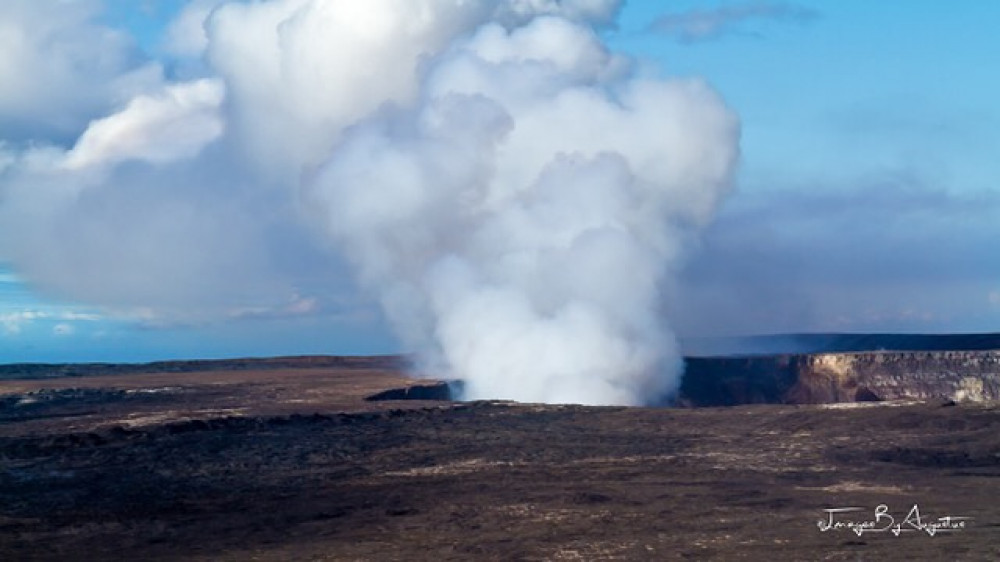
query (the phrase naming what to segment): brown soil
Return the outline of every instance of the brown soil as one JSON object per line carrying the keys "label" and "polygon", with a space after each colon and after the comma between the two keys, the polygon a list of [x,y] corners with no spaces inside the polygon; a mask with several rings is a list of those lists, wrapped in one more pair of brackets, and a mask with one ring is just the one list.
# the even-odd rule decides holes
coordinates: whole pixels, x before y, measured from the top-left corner
{"label": "brown soil", "polygon": [[[998,560],[1000,551],[1000,405],[870,404],[679,409],[605,408],[432,401],[364,401],[364,397],[413,383],[395,370],[362,363],[343,367],[324,366],[119,375],[0,382],[0,560],[898,560]],[[848,529],[819,530],[824,508],[861,507],[865,510],[837,517],[873,520],[879,503],[900,523],[916,503],[924,522],[946,516],[971,517],[964,529],[932,535],[919,531],[856,534]]]}

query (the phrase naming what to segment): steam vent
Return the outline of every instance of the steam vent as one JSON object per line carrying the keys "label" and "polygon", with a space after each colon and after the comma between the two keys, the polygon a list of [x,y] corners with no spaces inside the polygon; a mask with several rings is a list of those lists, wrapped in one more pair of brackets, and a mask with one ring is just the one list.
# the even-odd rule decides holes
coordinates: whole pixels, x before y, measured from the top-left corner
{"label": "steam vent", "polygon": [[[795,341],[787,337],[781,342],[760,338],[745,347],[768,350],[768,355],[745,353],[723,356],[689,356],[677,404],[683,406],[722,406],[759,403],[804,404],[867,402],[902,400],[973,402],[1000,400],[1000,335],[954,336],[798,336]],[[810,349],[805,352],[774,352],[782,346]]]}

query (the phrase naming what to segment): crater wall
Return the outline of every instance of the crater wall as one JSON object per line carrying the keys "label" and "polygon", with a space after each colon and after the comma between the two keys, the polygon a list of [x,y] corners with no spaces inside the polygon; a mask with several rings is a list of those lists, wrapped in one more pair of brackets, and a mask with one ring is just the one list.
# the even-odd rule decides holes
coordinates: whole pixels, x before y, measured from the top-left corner
{"label": "crater wall", "polygon": [[974,351],[895,351],[851,353],[788,354],[735,357],[693,357],[686,359],[686,371],[676,403],[686,406],[718,406],[759,403],[805,404],[893,400],[928,400],[989,401],[1000,400],[1000,350]]}

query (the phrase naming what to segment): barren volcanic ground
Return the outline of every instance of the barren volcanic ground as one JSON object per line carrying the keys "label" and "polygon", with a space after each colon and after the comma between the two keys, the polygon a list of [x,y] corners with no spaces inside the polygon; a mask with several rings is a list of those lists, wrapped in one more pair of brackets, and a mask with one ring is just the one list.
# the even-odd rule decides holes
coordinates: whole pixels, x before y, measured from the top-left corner
{"label": "barren volcanic ground", "polygon": [[[650,409],[404,400],[365,401],[367,396],[412,385],[393,359],[306,358],[240,362],[8,369],[0,383],[0,560],[685,560],[996,560],[1000,558],[1000,411],[997,403],[867,403],[824,405],[767,405],[687,409]],[[831,517],[824,509],[855,507],[862,510],[834,514],[835,522],[875,520],[880,503],[888,508],[875,525],[884,529],[891,515],[902,532],[855,532],[842,525],[823,531],[818,523]],[[915,530],[914,505],[924,525],[950,515],[951,530]],[[434,394],[411,391],[410,398]]]}

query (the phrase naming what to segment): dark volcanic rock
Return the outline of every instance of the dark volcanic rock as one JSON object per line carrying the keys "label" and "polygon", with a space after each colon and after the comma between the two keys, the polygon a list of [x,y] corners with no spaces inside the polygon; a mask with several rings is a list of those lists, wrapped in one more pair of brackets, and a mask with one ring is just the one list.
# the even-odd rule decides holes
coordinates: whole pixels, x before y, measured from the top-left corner
{"label": "dark volcanic rock", "polygon": [[[44,434],[0,438],[0,560],[265,560],[768,560],[997,560],[1000,520],[995,501],[1000,466],[997,407],[977,404],[852,408],[762,406],[694,409],[644,409],[473,403],[444,407],[343,414],[210,418],[130,429],[112,428],[81,433],[53,425]],[[914,530],[898,539],[887,532],[856,535],[848,529],[824,531],[816,526],[828,507],[861,506],[869,519],[881,503],[900,521],[915,504],[929,521],[946,515],[968,518],[968,528],[932,537]]]}
{"label": "dark volcanic rock", "polygon": [[405,387],[386,390],[365,398],[366,401],[407,400],[421,400],[444,401],[454,400],[451,384],[444,382],[438,382],[427,384],[416,384]]}
{"label": "dark volcanic rock", "polygon": [[[212,372],[0,381],[0,478],[0,560],[210,560],[223,562],[309,560],[860,560],[999,560],[1000,405],[962,402],[861,407],[764,405],[727,408],[624,408],[494,402],[364,401],[379,392],[431,382],[402,378],[398,373],[357,367],[303,369],[299,362],[294,369],[220,369]],[[961,374],[987,380],[992,368],[982,357],[965,366],[963,355],[927,360],[895,353],[875,363],[858,356],[785,356],[700,364],[707,376],[692,388],[719,398],[766,401],[797,394],[872,401],[885,395],[895,376],[909,382],[915,361],[923,378],[963,365]],[[869,520],[881,504],[900,522],[917,504],[926,521],[955,516],[968,522],[966,529],[933,535],[908,528],[903,536],[818,527],[828,509],[856,505]],[[927,382],[931,392],[947,385]],[[984,383],[983,396],[996,388]]]}

